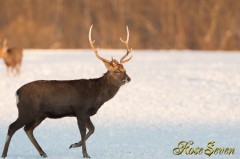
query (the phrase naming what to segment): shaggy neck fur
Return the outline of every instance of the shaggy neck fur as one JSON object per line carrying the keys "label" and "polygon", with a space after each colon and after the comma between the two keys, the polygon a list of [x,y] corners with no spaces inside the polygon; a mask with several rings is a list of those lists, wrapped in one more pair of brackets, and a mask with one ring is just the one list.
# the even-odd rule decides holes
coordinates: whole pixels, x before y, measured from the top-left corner
{"label": "shaggy neck fur", "polygon": [[98,97],[103,99],[100,101],[104,102],[107,101],[115,96],[115,95],[118,91],[121,86],[122,85],[118,85],[111,76],[109,71],[105,73],[102,77],[98,78],[98,80],[96,88],[99,93],[98,92]]}

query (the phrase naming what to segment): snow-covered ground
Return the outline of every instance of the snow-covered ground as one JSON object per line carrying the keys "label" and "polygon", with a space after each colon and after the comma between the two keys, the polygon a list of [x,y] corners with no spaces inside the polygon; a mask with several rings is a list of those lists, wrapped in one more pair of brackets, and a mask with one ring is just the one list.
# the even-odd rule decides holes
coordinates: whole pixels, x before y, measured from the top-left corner
{"label": "snow-covered ground", "polygon": [[[87,142],[88,154],[95,159],[167,159],[210,158],[205,155],[174,155],[173,150],[180,141],[195,141],[194,147],[201,147],[206,148],[207,142],[216,141],[216,147],[232,147],[236,149],[234,155],[211,155],[211,159],[240,158],[240,52],[209,52],[185,51],[181,52],[175,51],[134,51],[132,60],[125,65],[128,75],[132,78],[131,82],[121,88],[115,97],[104,105],[92,119],[96,129],[94,133]],[[99,77],[106,71],[105,66],[97,59],[91,50],[60,50],[56,51],[42,50],[25,50],[21,78],[13,77],[6,77],[4,64],[0,60],[0,149],[2,153],[8,127],[16,119],[18,114],[15,102],[15,91],[24,84],[34,80],[45,79],[61,80]],[[80,141],[80,136],[75,118],[63,118],[56,120],[46,119],[35,131],[36,138],[50,159],[73,159],[82,158],[81,148],[67,149],[71,144]],[[14,136],[9,148],[8,159],[27,159],[40,158],[38,153],[28,139],[24,131],[20,129]],[[101,54],[106,58],[113,54],[118,60],[126,50],[100,50]]]}

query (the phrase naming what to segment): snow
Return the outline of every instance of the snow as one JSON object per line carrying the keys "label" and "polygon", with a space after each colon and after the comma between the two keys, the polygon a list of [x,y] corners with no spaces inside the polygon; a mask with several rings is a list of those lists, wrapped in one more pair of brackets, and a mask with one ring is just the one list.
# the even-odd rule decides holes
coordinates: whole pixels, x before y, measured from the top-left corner
{"label": "snow", "polygon": [[[87,141],[88,154],[95,159],[120,159],[124,158],[131,159],[159,159],[169,159],[208,158],[206,155],[187,155],[183,154],[179,156],[174,155],[172,151],[180,141],[188,141],[193,140],[195,143],[193,147],[205,147],[209,141],[216,141],[216,147],[232,147],[236,149],[235,154],[230,156],[218,155],[213,155],[209,158],[220,159],[225,158],[239,158],[240,154],[240,58],[239,52],[226,52],[174,51],[141,50],[133,52],[134,58],[124,66],[132,81],[121,88],[115,97],[104,105],[92,119],[96,129],[94,134]],[[8,126],[17,119],[17,113],[15,91],[22,85],[32,81],[41,79],[52,80],[62,80],[99,77],[106,72],[105,66],[97,59],[92,51],[88,50],[25,50],[21,77],[7,77],[4,63],[0,60],[0,151],[2,151],[5,142]],[[82,158],[81,148],[67,149],[71,144],[80,141],[80,135],[75,118],[63,118],[58,120],[46,119],[35,131],[35,137],[50,159],[71,159]],[[7,159],[26,159],[41,158],[23,130],[21,129],[15,133],[10,145]],[[126,50],[100,50],[101,55],[108,58],[113,54],[118,60]]]}

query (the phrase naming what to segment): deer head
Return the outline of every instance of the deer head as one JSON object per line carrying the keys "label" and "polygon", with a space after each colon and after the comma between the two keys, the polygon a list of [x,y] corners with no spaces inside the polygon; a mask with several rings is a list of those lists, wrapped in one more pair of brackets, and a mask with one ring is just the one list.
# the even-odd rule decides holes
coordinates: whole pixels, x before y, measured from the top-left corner
{"label": "deer head", "polygon": [[127,52],[120,60],[120,62],[118,62],[115,58],[114,60],[113,56],[111,60],[108,60],[100,56],[97,49],[95,48],[93,44],[94,44],[95,40],[93,42],[91,38],[91,33],[93,25],[90,27],[89,34],[89,42],[92,49],[95,53],[96,57],[102,61],[105,65],[108,70],[108,73],[110,77],[112,82],[120,86],[125,84],[131,81],[131,79],[126,73],[126,71],[123,65],[125,63],[129,61],[132,57],[132,56],[127,59],[126,58],[132,50],[133,49],[129,49],[128,43],[129,39],[129,31],[127,26],[127,37],[126,41],[122,40],[122,38],[119,39],[125,44],[127,48]]}
{"label": "deer head", "polygon": [[4,56],[6,53],[8,48],[7,44],[7,40],[5,39],[4,38],[2,45],[0,49],[0,58]]}

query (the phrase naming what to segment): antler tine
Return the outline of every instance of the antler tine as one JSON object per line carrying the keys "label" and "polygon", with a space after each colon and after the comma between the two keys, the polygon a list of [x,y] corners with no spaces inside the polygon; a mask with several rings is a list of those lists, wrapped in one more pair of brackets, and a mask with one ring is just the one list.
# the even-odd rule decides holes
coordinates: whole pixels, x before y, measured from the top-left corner
{"label": "antler tine", "polygon": [[129,39],[129,31],[128,26],[126,26],[127,32],[127,38],[125,42],[120,36],[120,40],[126,45],[127,49],[127,53],[120,59],[120,63],[122,63],[122,64],[129,61],[132,57],[132,55],[129,59],[125,60],[124,60],[129,54],[132,50],[132,47],[130,50],[128,45]]}
{"label": "antler tine", "polygon": [[125,43],[129,41],[129,31],[128,26],[126,26],[127,32],[127,37],[126,41],[122,40],[121,36],[120,39],[123,43]]}
{"label": "antler tine", "polygon": [[95,39],[93,42],[91,38],[91,33],[93,25],[91,25],[89,32],[89,42],[92,49],[95,53],[96,57],[104,62],[111,63],[111,61],[103,58],[99,55],[98,50],[94,47],[93,43],[94,45]]}

